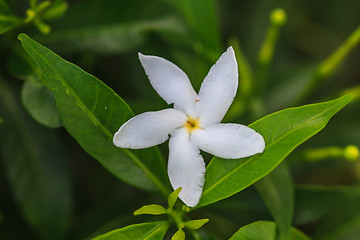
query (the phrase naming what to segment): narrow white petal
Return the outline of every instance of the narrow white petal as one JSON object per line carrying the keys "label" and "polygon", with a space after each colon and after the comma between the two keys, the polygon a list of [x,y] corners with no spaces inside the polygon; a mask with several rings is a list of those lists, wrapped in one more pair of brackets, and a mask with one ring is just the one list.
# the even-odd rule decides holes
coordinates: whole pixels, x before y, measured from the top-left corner
{"label": "narrow white petal", "polygon": [[162,98],[169,104],[174,103],[174,108],[181,110],[188,114],[188,115],[195,116],[195,103],[197,99],[197,95],[192,86],[187,76],[181,69],[171,62],[163,58],[155,56],[149,56],[143,55],[139,52],[139,58],[144,69],[153,87]]}
{"label": "narrow white petal", "polygon": [[191,139],[187,130],[183,128],[181,128],[172,133],[169,142],[169,150],[168,173],[171,183],[174,189],[182,187],[179,197],[187,206],[193,207],[198,204],[201,196],[204,183],[205,171],[205,164],[199,150]]}
{"label": "narrow white petal", "polygon": [[205,127],[205,129],[196,130],[192,131],[191,136],[194,141],[201,150],[222,158],[228,158],[233,159],[251,156],[252,155],[263,152],[265,147],[265,143],[263,137],[258,133],[254,130],[246,126],[238,124],[216,124]]}
{"label": "narrow white petal", "polygon": [[138,115],[132,118],[122,125],[118,131],[115,134],[113,138],[113,143],[118,147],[125,148],[129,148],[136,149],[145,148],[157,145],[164,142],[169,138],[169,134],[177,128],[181,127],[185,123],[187,118],[185,114],[179,110],[173,109],[166,109],[161,111],[151,112],[146,112]]}
{"label": "narrow white petal", "polygon": [[231,46],[227,50],[212,67],[202,84],[199,93],[199,101],[197,105],[197,111],[200,117],[202,126],[216,123],[220,123],[235,97],[238,85],[238,70],[235,55]]}

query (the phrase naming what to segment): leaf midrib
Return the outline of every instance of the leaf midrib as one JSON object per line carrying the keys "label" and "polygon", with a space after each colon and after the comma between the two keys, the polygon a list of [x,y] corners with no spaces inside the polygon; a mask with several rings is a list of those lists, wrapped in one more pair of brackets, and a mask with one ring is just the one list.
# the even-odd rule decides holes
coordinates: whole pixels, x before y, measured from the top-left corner
{"label": "leaf midrib", "polygon": [[[51,70],[55,73],[56,78],[62,85],[66,89],[68,89],[70,94],[74,96],[80,106],[79,107],[85,111],[91,120],[95,125],[100,127],[111,140],[112,136],[111,132],[106,128],[104,126],[93,113],[87,107],[83,102],[58,72],[54,69],[50,63],[48,63],[47,59],[40,54],[32,45],[31,43],[28,43],[28,46],[32,48],[35,54],[44,61]],[[169,191],[162,183],[152,172],[149,168],[140,161],[138,157],[126,149],[122,149],[134,162],[139,168],[143,170],[148,177],[154,184],[154,185],[158,187],[160,191],[166,195],[168,195]],[[73,65],[73,64],[63,59],[67,64]],[[79,68],[80,71],[84,71],[83,70]],[[56,55],[55,53],[50,53]]]}

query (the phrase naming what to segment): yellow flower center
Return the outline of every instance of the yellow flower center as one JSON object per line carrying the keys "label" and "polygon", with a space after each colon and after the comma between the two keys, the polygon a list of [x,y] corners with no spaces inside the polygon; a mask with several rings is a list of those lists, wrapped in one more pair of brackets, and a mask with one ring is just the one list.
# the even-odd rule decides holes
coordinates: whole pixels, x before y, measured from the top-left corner
{"label": "yellow flower center", "polygon": [[187,121],[185,122],[184,126],[189,132],[190,133],[191,131],[199,128],[199,120],[197,119],[193,119],[195,118],[188,117]]}

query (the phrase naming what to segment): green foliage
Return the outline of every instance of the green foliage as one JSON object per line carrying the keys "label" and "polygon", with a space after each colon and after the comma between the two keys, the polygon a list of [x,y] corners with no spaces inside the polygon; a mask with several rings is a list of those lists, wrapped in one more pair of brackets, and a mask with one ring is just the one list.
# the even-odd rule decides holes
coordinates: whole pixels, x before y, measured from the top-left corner
{"label": "green foliage", "polygon": [[[0,207],[0,239],[69,239],[186,239],[203,239],[306,240],[311,239],[295,228],[301,229],[313,239],[328,240],[357,240],[360,233],[359,145],[359,56],[360,29],[358,23],[359,1],[352,0],[346,4],[327,2],[325,8],[322,2],[297,0],[282,4],[274,1],[156,0],[135,0],[129,1],[107,0],[69,1],[59,0],[0,0],[0,53],[2,66],[0,73]],[[164,156],[168,155],[166,143],[156,148],[141,150],[120,149],[113,146],[112,137],[119,127],[136,113],[155,110],[165,107],[148,82],[137,59],[137,52],[164,57],[175,63],[187,73],[195,89],[199,89],[201,83],[211,66],[230,44],[234,49],[239,69],[239,86],[238,93],[223,122],[247,124],[260,119],[249,125],[264,136],[267,145],[264,153],[244,159],[219,159],[204,155],[207,165],[205,187],[199,206],[191,209],[177,200],[180,189],[173,191],[169,184]],[[351,96],[345,94],[353,94],[352,103],[331,121],[326,130],[316,134],[327,125],[330,118],[351,101]],[[315,102],[321,103],[289,108]],[[102,81],[86,72],[99,76]]]}
{"label": "green foliage", "polygon": [[172,236],[171,240],[185,240],[185,234],[183,230],[181,229],[180,229]]}
{"label": "green foliage", "polygon": [[196,230],[200,228],[206,223],[210,220],[208,219],[200,219],[196,220],[191,220],[184,223],[184,227],[191,229]]}
{"label": "green foliage", "polygon": [[1,78],[0,83],[0,109],[4,116],[5,121],[0,130],[1,137],[7,141],[2,141],[1,148],[1,163],[7,174],[7,180],[11,186],[16,200],[24,217],[37,234],[40,239],[63,239],[70,221],[70,216],[72,209],[72,196],[69,175],[69,169],[58,136],[50,130],[36,124],[24,114],[19,105],[18,101],[12,93],[8,85]]}
{"label": "green foliage", "polygon": [[22,22],[17,16],[13,14],[11,10],[8,6],[4,0],[0,0],[0,34],[6,33],[8,31],[22,24]]}
{"label": "green foliage", "polygon": [[280,164],[270,173],[255,183],[254,185],[261,195],[276,222],[276,225],[279,231],[280,239],[285,240],[290,239],[290,233],[292,222],[294,204],[294,200],[293,185],[289,169],[286,165]]}
{"label": "green foliage", "polygon": [[264,152],[248,158],[229,161],[215,157],[206,168],[206,173],[205,184],[203,194],[198,207],[204,206],[230,196],[249,186],[264,176],[277,166],[294,148],[324,128],[330,118],[352,100],[351,94],[328,102],[309,105],[283,110],[269,115],[249,125],[252,128],[261,133],[265,140],[266,148]]}
{"label": "green foliage", "polygon": [[170,194],[168,198],[168,208],[171,209],[172,209],[176,201],[181,190],[181,187],[177,189]]}
{"label": "green foliage", "polygon": [[[243,227],[232,236],[229,240],[276,240],[276,231],[275,224],[274,222],[264,221],[259,221],[250,224]],[[292,228],[291,231],[291,237],[288,239],[295,240],[311,240],[307,236],[300,232],[299,230]]]}
{"label": "green foliage", "polygon": [[148,214],[153,215],[158,215],[165,214],[167,212],[165,208],[160,205],[154,204],[150,204],[152,205],[146,205],[142,207],[134,212],[134,215]]}
{"label": "green foliage", "polygon": [[[144,150],[134,151],[116,148],[112,143],[112,139],[113,135],[119,127],[133,115],[133,113],[125,102],[108,87],[92,75],[88,74],[76,66],[66,61],[46,48],[42,46],[24,34],[20,34],[19,38],[24,48],[27,52],[38,65],[44,75],[48,85],[55,97],[60,117],[64,126],[67,130],[79,143],[85,150],[104,165],[108,170],[121,179],[138,187],[143,189],[154,190],[155,186],[167,195],[168,189],[164,164],[156,149],[153,148]],[[134,175],[138,176],[134,179]]]}
{"label": "green foliage", "polygon": [[120,239],[127,240],[155,240],[162,239],[164,236],[169,226],[170,225],[166,222],[154,222],[150,223],[145,223],[132,225],[119,229],[110,232],[100,236],[92,239],[94,240],[116,240]]}

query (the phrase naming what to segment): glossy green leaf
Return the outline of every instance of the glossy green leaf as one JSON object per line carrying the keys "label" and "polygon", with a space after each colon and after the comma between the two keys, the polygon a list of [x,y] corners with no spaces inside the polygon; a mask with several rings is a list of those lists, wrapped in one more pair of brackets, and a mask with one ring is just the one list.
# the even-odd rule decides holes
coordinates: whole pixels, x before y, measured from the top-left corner
{"label": "glossy green leaf", "polygon": [[134,215],[148,214],[153,215],[158,215],[165,214],[167,212],[165,208],[160,205],[154,204],[150,204],[152,205],[146,205],[142,207],[134,212]]}
{"label": "glossy green leaf", "polygon": [[169,193],[168,200],[168,207],[169,209],[173,208],[173,207],[175,203],[182,188],[180,187],[174,191],[170,194]]}
{"label": "glossy green leaf", "polygon": [[46,78],[46,82],[55,97],[58,110],[60,116],[63,124],[67,130],[87,152],[99,161],[102,165],[119,178],[137,187],[148,190],[153,190],[157,187],[166,197],[169,193],[169,188],[164,162],[161,158],[156,148],[152,148],[134,151],[115,147],[112,142],[113,135],[123,123],[133,116],[132,111],[122,99],[107,86],[95,77],[85,72],[81,69],[73,64],[66,61],[48,49],[39,44],[24,34],[20,34],[19,38],[25,50],[38,65]]}
{"label": "glossy green leaf", "polygon": [[[229,240],[277,240],[276,235],[276,226],[274,222],[266,221],[259,221],[252,223],[245,226],[239,229]],[[311,239],[298,230],[292,227],[291,232],[291,240],[309,240]]]}
{"label": "glossy green leaf", "polygon": [[172,236],[171,240],[185,240],[185,233],[182,229],[178,229],[178,231]]}
{"label": "glossy green leaf", "polygon": [[15,199],[25,219],[29,225],[37,234],[39,239],[64,239],[67,230],[71,215],[72,205],[72,196],[67,162],[62,149],[61,144],[55,132],[36,123],[23,112],[20,105],[17,101],[18,98],[13,95],[6,83],[0,80],[0,112],[4,113],[4,124],[0,125],[1,144],[0,145],[2,165],[5,171],[7,179]]}
{"label": "glossy green leaf", "polygon": [[331,101],[294,108],[286,109],[269,115],[249,125],[252,128],[261,134],[265,138],[266,148],[263,153],[246,158],[234,160],[222,159],[214,157],[206,169],[205,184],[202,197],[198,207],[212,203],[228,197],[236,193],[249,186],[267,174],[272,170],[297,146],[324,128],[330,118],[351,101],[352,95],[347,95]]}
{"label": "glossy green leaf", "polygon": [[26,109],[34,119],[45,126],[54,128],[61,127],[62,125],[57,109],[54,96],[46,87],[42,85],[38,85],[32,82],[28,81],[24,83],[21,94],[22,94],[22,103]]}
{"label": "glossy green leaf", "polygon": [[97,237],[93,238],[93,240],[149,240],[158,240],[163,238],[169,226],[168,222],[154,222],[150,223],[145,223],[132,225],[106,233]]}
{"label": "glossy green leaf", "polygon": [[268,207],[272,215],[276,222],[277,228],[279,229],[280,239],[283,240],[290,240],[290,232],[293,214],[294,202],[294,196],[292,180],[290,174],[289,170],[284,164],[280,164],[270,173],[255,183],[254,185],[258,191],[261,195],[264,201]]}
{"label": "glossy green leaf", "polygon": [[2,34],[22,24],[22,21],[15,15],[12,12],[4,0],[0,0],[0,34]]}
{"label": "glossy green leaf", "polygon": [[191,220],[184,223],[184,227],[195,230],[200,228],[210,220],[208,219],[199,219],[195,220]]}

